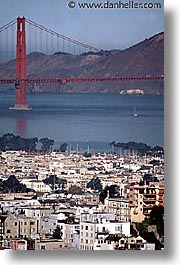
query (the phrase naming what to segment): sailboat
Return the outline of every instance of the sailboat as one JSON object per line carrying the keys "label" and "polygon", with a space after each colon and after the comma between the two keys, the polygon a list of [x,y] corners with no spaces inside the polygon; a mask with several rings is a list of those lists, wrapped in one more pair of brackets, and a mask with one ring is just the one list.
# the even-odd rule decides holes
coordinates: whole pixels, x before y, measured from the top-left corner
{"label": "sailboat", "polygon": [[134,109],[134,114],[133,115],[134,117],[138,117],[139,116],[136,110],[136,106]]}

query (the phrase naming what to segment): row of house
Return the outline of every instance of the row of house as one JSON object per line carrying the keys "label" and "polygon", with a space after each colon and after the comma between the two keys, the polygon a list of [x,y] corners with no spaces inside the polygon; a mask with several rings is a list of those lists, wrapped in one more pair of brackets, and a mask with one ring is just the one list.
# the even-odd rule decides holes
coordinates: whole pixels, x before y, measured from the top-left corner
{"label": "row of house", "polygon": [[[148,248],[152,250],[155,249],[155,244],[149,244],[144,239],[137,235],[135,236],[130,233],[130,222],[123,222],[115,220],[115,216],[106,212],[97,212],[97,209],[92,210],[80,214],[80,219],[73,220],[69,221],[66,214],[60,213],[53,213],[47,218],[43,217],[37,218],[19,216],[13,217],[1,215],[0,218],[0,248],[10,248],[14,250],[26,250],[30,249],[37,250],[58,250],[62,249],[85,250],[110,250],[126,248],[127,249],[133,249],[134,244],[138,243],[137,248],[142,250]],[[61,237],[57,239],[52,238],[52,234],[58,225],[61,232]]]}
{"label": "row of house", "polygon": [[[164,206],[164,169],[163,156],[155,155],[144,156],[130,155],[119,156],[112,154],[93,154],[88,158],[81,154],[76,153],[70,154],[65,154],[53,152],[49,154],[19,152],[2,152],[0,155],[0,175],[1,181],[7,180],[10,175],[14,175],[19,182],[24,184],[33,191],[26,193],[16,193],[0,194],[0,248],[7,248],[19,250],[29,249],[40,250],[54,249],[103,250],[128,249],[149,250],[155,249],[155,245],[147,242],[139,236],[138,232],[131,227],[135,223],[142,222],[145,218],[149,216],[154,205],[159,206]],[[108,188],[107,195],[102,203],[100,199],[100,192],[111,186],[117,186],[118,193],[111,197]],[[90,189],[86,185],[91,181],[98,178],[102,188],[99,191],[93,184]],[[54,175],[54,184],[45,184],[44,180]],[[73,186],[77,187],[82,191],[78,194],[71,192]],[[55,177],[63,181],[63,185],[55,182]],[[54,232],[59,231],[59,238],[54,238]]]}

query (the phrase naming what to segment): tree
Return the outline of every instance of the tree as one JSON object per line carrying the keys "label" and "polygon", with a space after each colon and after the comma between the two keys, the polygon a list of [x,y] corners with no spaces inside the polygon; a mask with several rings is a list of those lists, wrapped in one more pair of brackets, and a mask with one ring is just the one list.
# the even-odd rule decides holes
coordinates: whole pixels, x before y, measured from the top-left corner
{"label": "tree", "polygon": [[102,185],[100,180],[97,176],[96,178],[92,178],[90,181],[90,182],[87,183],[87,188],[91,188],[92,190],[96,190],[100,192],[101,190],[102,192]]}
{"label": "tree", "polygon": [[63,234],[59,225],[57,225],[53,232],[53,238],[56,239],[62,239],[62,234]]}
{"label": "tree", "polygon": [[7,133],[9,134],[6,134],[1,137],[0,138],[0,150],[6,151],[7,150],[17,150],[32,151],[36,151],[36,145],[38,141],[38,139],[37,137],[33,138],[23,138],[17,135],[16,137],[14,134]]}
{"label": "tree", "polygon": [[67,143],[64,143],[60,145],[60,151],[62,152],[66,152],[68,145]]}
{"label": "tree", "polygon": [[139,233],[139,235],[149,243],[154,243],[155,245],[155,249],[158,250],[159,250],[164,247],[162,243],[158,240],[153,232],[148,232],[147,226],[148,227],[149,220],[144,221],[146,222],[143,221],[142,223],[136,223],[136,227]]}
{"label": "tree", "polygon": [[28,147],[29,151],[35,151],[36,150],[36,146],[38,142],[38,138],[36,137],[32,138],[28,138],[27,141],[28,139],[29,149]]}
{"label": "tree", "polygon": [[109,192],[109,196],[110,198],[117,197],[120,195],[119,192],[119,187],[116,185],[112,185],[110,186],[106,186],[102,192],[100,193],[99,197],[101,202],[104,203],[104,201],[107,196],[108,190]]}
{"label": "tree", "polygon": [[157,227],[157,231],[161,238],[164,234],[164,207],[162,206],[157,206],[155,205],[152,209],[150,213],[149,220],[149,224],[152,225],[156,225]]}
{"label": "tree", "polygon": [[74,194],[80,194],[78,195],[82,194],[82,190],[79,186],[75,185],[72,185],[69,190],[69,193]]}
{"label": "tree", "polygon": [[0,184],[2,185],[1,188],[3,187],[3,193],[12,193],[16,192],[14,193],[26,192],[33,191],[32,189],[28,189],[25,184],[20,183],[14,175],[10,175],[8,179],[4,181]]}
{"label": "tree", "polygon": [[145,220],[141,223],[136,223],[136,227],[139,232],[140,236],[142,236],[147,242],[151,243],[155,243],[155,249],[160,249],[164,246],[163,245],[156,237],[154,233],[155,232],[148,232],[148,226],[152,225],[156,225],[158,233],[161,239],[164,234],[164,207],[162,206],[158,206],[154,205],[150,213],[149,217],[145,218]]}
{"label": "tree", "polygon": [[55,175],[50,175],[49,177],[43,180],[43,182],[47,185],[54,186],[54,184],[55,184],[59,186],[59,189],[61,186],[62,191],[67,183],[67,180],[62,178],[59,178]]}
{"label": "tree", "polygon": [[91,153],[86,152],[83,154],[85,158],[90,158],[92,156]]}
{"label": "tree", "polygon": [[42,144],[42,150],[45,152],[49,151],[51,146],[54,144],[54,140],[52,140],[48,138],[42,138],[38,141]]}

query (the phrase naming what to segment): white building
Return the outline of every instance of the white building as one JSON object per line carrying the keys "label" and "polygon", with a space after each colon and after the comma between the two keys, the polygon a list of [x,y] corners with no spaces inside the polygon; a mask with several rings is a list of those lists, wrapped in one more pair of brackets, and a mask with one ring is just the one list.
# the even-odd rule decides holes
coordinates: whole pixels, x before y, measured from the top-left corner
{"label": "white building", "polygon": [[80,227],[79,223],[75,224],[77,223],[74,223],[70,224],[65,224],[64,229],[64,240],[65,246],[66,244],[68,248],[77,249],[79,249],[80,239]]}
{"label": "white building", "polygon": [[51,190],[50,186],[45,184],[44,182],[37,180],[22,179],[21,182],[22,183],[26,185],[26,187],[34,190],[37,192],[51,192]]}
{"label": "white building", "polygon": [[41,229],[40,227],[41,234],[48,234],[52,235],[56,227],[59,226],[61,230],[62,234],[62,239],[64,239],[65,233],[64,228],[65,230],[65,223],[66,217],[64,213],[53,213],[48,217],[42,217],[40,222],[41,224]]}
{"label": "white building", "polygon": [[96,212],[92,213],[87,213],[81,214],[80,225],[80,250],[92,250],[97,249],[97,248],[99,244],[98,240],[105,240],[105,236],[106,237],[110,234],[122,234],[126,236],[130,236],[130,222],[123,222],[115,221],[115,217],[114,214],[108,213],[103,213]]}

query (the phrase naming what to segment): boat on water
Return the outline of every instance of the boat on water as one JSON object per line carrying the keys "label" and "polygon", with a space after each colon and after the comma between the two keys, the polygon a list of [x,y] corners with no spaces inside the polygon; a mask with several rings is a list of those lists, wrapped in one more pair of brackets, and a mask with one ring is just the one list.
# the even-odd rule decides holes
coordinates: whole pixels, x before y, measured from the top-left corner
{"label": "boat on water", "polygon": [[129,95],[144,95],[144,91],[140,89],[129,89],[125,90],[121,90],[120,93],[120,94]]}
{"label": "boat on water", "polygon": [[134,117],[138,117],[139,116],[137,112],[136,107],[134,109],[134,114],[133,115]]}

